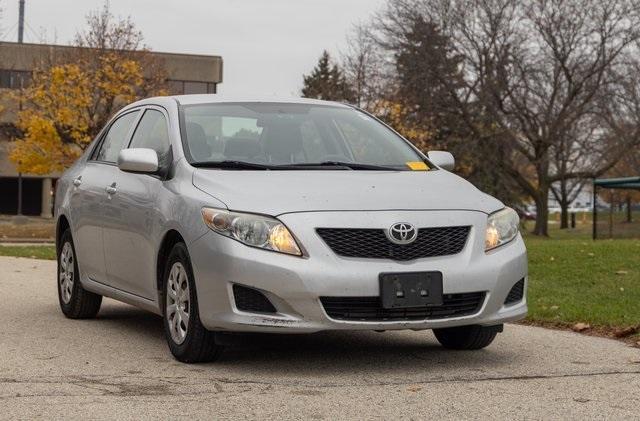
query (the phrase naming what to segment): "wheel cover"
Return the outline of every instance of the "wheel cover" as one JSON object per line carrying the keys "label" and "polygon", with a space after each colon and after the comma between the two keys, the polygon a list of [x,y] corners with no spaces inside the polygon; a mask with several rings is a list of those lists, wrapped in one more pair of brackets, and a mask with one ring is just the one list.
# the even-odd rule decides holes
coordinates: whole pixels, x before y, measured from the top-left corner
{"label": "wheel cover", "polygon": [[71,299],[74,285],[75,259],[73,249],[70,242],[66,242],[63,246],[60,258],[59,269],[59,273],[60,295],[63,303],[68,304]]}
{"label": "wheel cover", "polygon": [[165,316],[167,320],[172,340],[178,345],[184,342],[188,332],[190,309],[190,301],[189,280],[185,269],[182,263],[177,262],[171,267],[166,285],[167,285],[167,295]]}

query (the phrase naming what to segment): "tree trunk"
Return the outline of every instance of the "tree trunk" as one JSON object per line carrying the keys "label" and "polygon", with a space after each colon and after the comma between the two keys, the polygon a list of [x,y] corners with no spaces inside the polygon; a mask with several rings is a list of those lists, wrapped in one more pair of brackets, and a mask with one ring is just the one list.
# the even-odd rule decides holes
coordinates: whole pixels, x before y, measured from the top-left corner
{"label": "tree trunk", "polygon": [[565,229],[569,228],[569,218],[568,203],[564,202],[560,202],[561,212],[561,220],[560,229]]}
{"label": "tree trunk", "polygon": [[541,188],[538,195],[535,199],[536,205],[536,217],[535,226],[533,232],[534,235],[544,236],[548,236],[548,218],[549,214],[548,207],[548,189]]}
{"label": "tree trunk", "polygon": [[631,199],[631,197],[629,194],[626,199],[627,220],[628,223],[631,223],[632,221]]}

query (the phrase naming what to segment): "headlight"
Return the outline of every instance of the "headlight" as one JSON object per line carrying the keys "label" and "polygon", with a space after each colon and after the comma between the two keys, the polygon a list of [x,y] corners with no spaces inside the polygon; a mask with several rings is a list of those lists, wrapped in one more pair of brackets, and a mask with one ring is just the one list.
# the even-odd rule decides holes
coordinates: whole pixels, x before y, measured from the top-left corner
{"label": "headlight", "polygon": [[489,215],[486,231],[485,240],[485,251],[493,249],[509,242],[515,238],[518,232],[519,221],[519,217],[513,209],[507,207],[504,209]]}
{"label": "headlight", "polygon": [[295,240],[287,228],[277,219],[259,215],[233,212],[212,208],[202,208],[202,214],[204,223],[211,229],[225,236],[235,239],[247,245],[251,246],[299,256],[303,255]]}

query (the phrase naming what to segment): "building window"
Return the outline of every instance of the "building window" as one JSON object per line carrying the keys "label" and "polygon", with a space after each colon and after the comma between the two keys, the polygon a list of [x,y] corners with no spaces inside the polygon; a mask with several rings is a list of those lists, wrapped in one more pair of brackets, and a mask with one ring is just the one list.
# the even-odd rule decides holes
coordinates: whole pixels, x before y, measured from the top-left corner
{"label": "building window", "polygon": [[20,89],[26,87],[30,83],[31,79],[31,71],[14,70],[0,69],[0,88],[11,89]]}
{"label": "building window", "polygon": [[207,83],[205,82],[201,82],[185,81],[184,84],[184,93],[187,94],[203,94],[207,93]]}
{"label": "building window", "polygon": [[184,94],[184,83],[183,81],[173,80],[168,80],[168,84],[167,82],[169,93],[173,95],[180,95]]}
{"label": "building window", "polygon": [[213,94],[217,93],[217,84],[213,82],[187,81],[179,80],[168,80],[167,83],[168,90],[171,95],[194,94],[207,94],[205,93]]}

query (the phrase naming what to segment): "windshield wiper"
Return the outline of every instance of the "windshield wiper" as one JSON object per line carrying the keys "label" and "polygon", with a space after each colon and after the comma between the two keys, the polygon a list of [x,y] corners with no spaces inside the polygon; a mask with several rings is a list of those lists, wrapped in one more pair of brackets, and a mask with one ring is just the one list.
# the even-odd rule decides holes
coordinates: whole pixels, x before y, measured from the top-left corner
{"label": "windshield wiper", "polygon": [[368,164],[364,164],[351,162],[335,161],[324,161],[317,163],[299,163],[288,165],[287,166],[292,168],[299,167],[342,167],[353,170],[363,170],[386,171],[398,171],[398,169],[390,167]]}
{"label": "windshield wiper", "polygon": [[211,161],[197,162],[191,163],[192,166],[200,168],[211,168],[234,169],[261,170],[268,170],[275,169],[278,167],[264,164],[233,160],[225,160],[223,161]]}
{"label": "windshield wiper", "polygon": [[287,170],[322,169],[333,169],[364,170],[387,171],[398,171],[397,169],[390,167],[339,161],[327,161],[316,163],[299,163],[279,165],[272,165],[233,160],[225,160],[221,161],[213,161],[195,162],[190,165],[200,168],[216,168],[227,169],[250,170]]}

